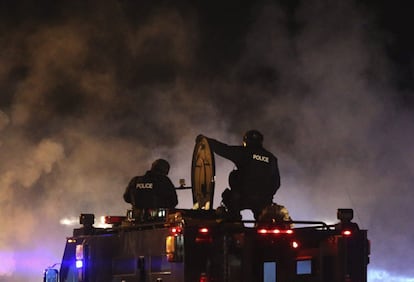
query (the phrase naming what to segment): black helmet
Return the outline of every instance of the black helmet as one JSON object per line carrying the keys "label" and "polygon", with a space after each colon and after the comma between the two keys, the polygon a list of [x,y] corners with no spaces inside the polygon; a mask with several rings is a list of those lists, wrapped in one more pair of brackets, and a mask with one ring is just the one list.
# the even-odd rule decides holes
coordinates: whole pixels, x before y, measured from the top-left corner
{"label": "black helmet", "polygon": [[156,159],[152,164],[151,171],[161,174],[166,175],[168,174],[170,167],[169,163],[166,160],[162,159]]}
{"label": "black helmet", "polygon": [[255,130],[250,130],[246,132],[243,137],[243,144],[245,147],[250,146],[262,146],[263,142],[263,136],[259,131]]}

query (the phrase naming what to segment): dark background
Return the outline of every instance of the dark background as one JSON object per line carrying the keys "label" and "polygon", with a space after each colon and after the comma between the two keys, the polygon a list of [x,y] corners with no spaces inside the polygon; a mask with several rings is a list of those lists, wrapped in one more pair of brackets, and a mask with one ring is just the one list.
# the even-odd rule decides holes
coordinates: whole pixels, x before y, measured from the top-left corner
{"label": "dark background", "polygon": [[[0,214],[4,215],[0,234],[0,281],[39,281],[43,268],[61,259],[65,240],[81,212],[92,212],[97,216],[111,214],[123,215],[129,206],[121,200],[123,191],[130,177],[144,172],[156,157],[168,158],[172,166],[170,176],[177,185],[179,177],[190,181],[191,156],[195,138],[199,133],[238,145],[245,130],[255,128],[263,132],[266,147],[278,156],[283,184],[274,201],[286,205],[294,219],[336,221],[336,208],[352,207],[360,227],[368,230],[372,245],[369,281],[408,281],[414,277],[409,257],[413,256],[412,189],[414,164],[413,131],[413,67],[412,12],[409,1],[286,1],[230,1],[116,1],[0,1]],[[219,205],[221,192],[227,185],[227,174],[233,165],[218,157],[215,206]],[[191,195],[179,192],[180,207],[191,208]]]}

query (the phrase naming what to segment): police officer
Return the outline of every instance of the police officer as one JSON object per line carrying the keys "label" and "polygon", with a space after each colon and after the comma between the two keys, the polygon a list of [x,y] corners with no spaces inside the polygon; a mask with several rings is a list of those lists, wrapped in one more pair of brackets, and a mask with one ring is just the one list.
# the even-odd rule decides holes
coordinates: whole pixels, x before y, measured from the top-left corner
{"label": "police officer", "polygon": [[150,208],[154,209],[163,208],[174,208],[178,203],[175,187],[167,175],[169,171],[170,167],[169,163],[163,159],[157,159],[152,164],[151,169],[142,176],[136,176],[132,178],[127,187],[123,196],[125,201],[132,204],[134,209],[145,209]]}
{"label": "police officer", "polygon": [[233,170],[229,176],[229,181],[230,189],[226,189],[222,194],[222,202],[228,210],[230,217],[236,219],[241,219],[240,211],[244,209],[251,209],[257,221],[261,212],[264,208],[272,204],[274,195],[280,186],[280,177],[277,159],[274,155],[263,147],[263,136],[258,130],[250,130],[245,133],[242,146],[234,146],[228,145],[214,139],[199,135],[197,139],[204,137],[208,140],[211,150],[215,153],[225,158],[230,160],[235,164],[237,169]]}

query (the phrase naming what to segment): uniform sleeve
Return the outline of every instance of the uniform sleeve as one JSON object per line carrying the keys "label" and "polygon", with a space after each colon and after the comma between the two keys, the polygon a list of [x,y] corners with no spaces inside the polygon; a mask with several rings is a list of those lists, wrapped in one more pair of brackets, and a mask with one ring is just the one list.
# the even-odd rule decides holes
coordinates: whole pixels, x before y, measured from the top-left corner
{"label": "uniform sleeve", "polygon": [[233,162],[237,165],[240,161],[240,146],[230,146],[226,144],[211,138],[206,137],[212,151],[220,156],[232,161]]}

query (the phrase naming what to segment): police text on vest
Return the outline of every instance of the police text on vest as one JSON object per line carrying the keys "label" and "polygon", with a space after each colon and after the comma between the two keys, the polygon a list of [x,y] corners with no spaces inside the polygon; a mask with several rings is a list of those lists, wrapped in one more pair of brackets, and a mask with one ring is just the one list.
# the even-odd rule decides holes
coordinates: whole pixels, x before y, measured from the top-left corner
{"label": "police text on vest", "polygon": [[153,183],[137,183],[136,186],[137,189],[152,189],[153,187]]}
{"label": "police text on vest", "polygon": [[253,154],[253,159],[256,160],[264,162],[269,163],[269,157],[265,156],[257,155],[258,154]]}

